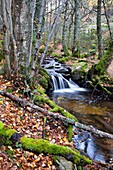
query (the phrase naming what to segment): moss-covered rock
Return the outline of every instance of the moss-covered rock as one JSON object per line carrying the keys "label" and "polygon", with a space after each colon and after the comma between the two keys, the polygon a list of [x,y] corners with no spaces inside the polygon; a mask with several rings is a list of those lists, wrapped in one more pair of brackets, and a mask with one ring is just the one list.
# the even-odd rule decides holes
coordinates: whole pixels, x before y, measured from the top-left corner
{"label": "moss-covered rock", "polygon": [[48,89],[50,80],[50,76],[49,75],[45,69],[41,68],[39,73],[37,77],[37,80],[40,85],[46,90]]}
{"label": "moss-covered rock", "polygon": [[113,42],[108,45],[108,49],[104,52],[104,54],[101,58],[99,63],[95,66],[96,73],[99,75],[104,74],[111,61],[113,57]]}

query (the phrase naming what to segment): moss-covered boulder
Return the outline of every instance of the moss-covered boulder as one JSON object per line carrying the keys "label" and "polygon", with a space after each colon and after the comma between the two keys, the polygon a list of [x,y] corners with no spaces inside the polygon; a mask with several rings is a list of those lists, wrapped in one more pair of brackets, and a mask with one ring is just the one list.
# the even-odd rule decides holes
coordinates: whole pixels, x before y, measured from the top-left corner
{"label": "moss-covered boulder", "polygon": [[78,81],[79,80],[84,79],[85,75],[87,75],[87,65],[88,67],[87,62],[86,60],[81,60],[76,64],[74,64],[72,74],[72,78],[74,81]]}
{"label": "moss-covered boulder", "polygon": [[40,85],[46,90],[49,88],[50,78],[50,77],[46,70],[42,68],[41,68],[39,73],[37,77],[37,80]]}

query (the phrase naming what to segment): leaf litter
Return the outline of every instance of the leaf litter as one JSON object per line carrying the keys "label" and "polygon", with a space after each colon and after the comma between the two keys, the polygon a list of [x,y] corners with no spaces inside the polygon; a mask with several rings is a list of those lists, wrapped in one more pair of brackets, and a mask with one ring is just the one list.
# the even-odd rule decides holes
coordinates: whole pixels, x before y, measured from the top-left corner
{"label": "leaf litter", "polygon": [[[50,141],[50,143],[55,144],[66,146],[73,148],[75,147],[73,143],[74,142],[68,142],[67,131],[67,127],[59,120],[56,121],[55,119],[48,116],[47,117],[45,128],[44,127],[44,117],[43,113],[39,112],[35,112],[35,111],[29,108],[23,108],[19,107],[18,103],[15,103],[8,98],[0,95],[0,121],[21,133],[27,136],[32,138],[39,139],[43,137],[45,135],[46,139]],[[17,143],[17,144],[16,148],[14,148],[9,145],[3,146],[0,141],[0,170],[55,170],[57,169],[53,162],[53,156],[51,155],[44,155],[43,153],[39,154],[33,153],[34,152],[24,150],[21,145]],[[30,101],[29,97],[25,97],[20,91],[22,91],[26,88],[24,84],[21,80],[21,78],[16,81],[11,80],[13,81],[4,80],[3,76],[0,76],[0,90],[8,91],[17,96],[25,99],[29,101]],[[108,166],[107,165],[103,167],[98,163],[93,162],[93,165],[88,165],[85,167],[83,167],[83,170],[91,170],[89,169],[99,170],[103,169],[104,170],[108,170]],[[40,106],[44,108],[49,109],[49,106],[46,104],[40,104]]]}

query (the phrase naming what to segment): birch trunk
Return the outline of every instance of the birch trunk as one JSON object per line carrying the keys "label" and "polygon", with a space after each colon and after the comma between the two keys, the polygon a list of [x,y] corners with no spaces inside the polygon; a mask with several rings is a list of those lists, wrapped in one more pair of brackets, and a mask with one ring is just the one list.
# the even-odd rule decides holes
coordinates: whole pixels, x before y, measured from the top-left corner
{"label": "birch trunk", "polygon": [[103,0],[103,4],[105,15],[105,16],[107,23],[110,36],[111,41],[113,39],[112,36],[112,32],[111,31],[109,19],[107,13],[106,7],[105,0]]}
{"label": "birch trunk", "polygon": [[[12,57],[11,65],[12,63],[14,70],[14,72],[17,76],[18,74],[18,62],[17,51],[17,47],[15,39],[13,32],[14,32],[13,28],[12,15],[12,10],[11,12],[12,6],[12,0],[6,2],[7,8],[7,17],[9,26],[10,36],[10,42],[12,45],[11,49],[9,50],[11,51],[10,54],[10,59]],[[12,51],[12,55],[11,57],[11,53]]]}
{"label": "birch trunk", "polygon": [[102,0],[98,0],[97,13],[97,30],[98,44],[98,54],[99,60],[101,58],[103,54],[102,45],[102,36],[101,23],[101,8]]}
{"label": "birch trunk", "polygon": [[74,12],[75,12],[74,27],[74,32],[73,47],[73,51],[72,52],[74,57],[76,51],[77,52],[78,51],[79,53],[79,38],[80,24],[80,1],[79,0],[75,0],[75,5],[74,3],[75,7]]}
{"label": "birch trunk", "polygon": [[64,0],[63,0],[61,6],[58,11],[58,13],[56,17],[52,26],[50,34],[49,34],[47,39],[46,46],[43,53],[41,57],[40,64],[37,70],[36,74],[38,74],[41,66],[44,60],[46,52],[47,52],[48,46],[50,42],[51,38],[52,37],[55,30],[57,24],[59,20],[60,15],[62,11],[63,6],[64,8],[64,2],[65,4]]}
{"label": "birch trunk", "polygon": [[62,34],[62,44],[64,53],[67,57],[67,51],[66,38],[66,30],[67,32],[66,26],[67,22],[66,24],[67,20],[67,14],[68,4],[68,0],[65,4],[65,9],[64,16],[64,20]]}
{"label": "birch trunk", "polygon": [[3,49],[5,57],[6,62],[6,66],[7,70],[6,68],[6,74],[8,78],[11,76],[11,70],[10,55],[9,45],[10,43],[10,34],[9,27],[8,22],[9,24],[6,11],[8,11],[8,8],[6,0],[1,0],[2,10],[2,14],[3,28]]}
{"label": "birch trunk", "polygon": [[15,1],[14,2],[14,12],[13,16],[14,28],[14,33],[15,39],[17,43],[17,47],[19,62],[19,66],[23,66],[25,69],[24,68],[24,72],[26,68],[25,67],[28,67],[30,63],[31,52],[32,48],[32,44],[33,28],[33,24],[35,9],[36,0],[20,0],[22,1],[19,0]]}
{"label": "birch trunk", "polygon": [[34,19],[36,7],[36,0],[33,0],[32,8],[32,12],[31,23],[31,30],[30,35],[29,39],[30,37],[29,45],[29,49],[28,54],[26,58],[26,68],[28,68],[30,64],[30,60],[32,52],[32,45],[33,35],[34,23]]}
{"label": "birch trunk", "polygon": [[45,0],[42,0],[41,6],[40,13],[38,21],[37,25],[38,23],[38,27],[36,35],[36,41],[35,48],[33,56],[32,66],[31,77],[33,77],[35,73],[36,64],[37,60],[37,57],[40,45],[42,31],[42,27],[43,17],[45,4]]}

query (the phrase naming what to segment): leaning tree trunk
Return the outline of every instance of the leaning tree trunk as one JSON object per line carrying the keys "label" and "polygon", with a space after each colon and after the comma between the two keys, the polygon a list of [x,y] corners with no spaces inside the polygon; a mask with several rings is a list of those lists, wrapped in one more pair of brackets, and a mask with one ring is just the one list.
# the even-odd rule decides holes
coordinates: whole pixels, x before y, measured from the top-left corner
{"label": "leaning tree trunk", "polygon": [[55,30],[58,22],[59,20],[60,15],[64,6],[64,2],[65,4],[64,0],[62,0],[62,4],[58,11],[56,18],[55,17],[54,22],[52,26],[50,34],[48,36],[45,48],[43,53],[41,57],[40,63],[38,68],[36,74],[38,74],[41,67],[42,62],[43,63],[45,57],[46,51],[47,53],[48,46],[50,42],[51,38],[52,37]]}
{"label": "leaning tree trunk", "polygon": [[45,5],[45,0],[42,0],[41,5],[40,14],[39,15],[39,19],[37,19],[38,29],[37,27],[36,37],[35,50],[34,51],[32,65],[31,77],[33,77],[35,73],[35,69],[37,60],[37,57],[40,45],[41,38],[42,32],[43,21],[43,17]]}
{"label": "leaning tree trunk", "polygon": [[113,39],[111,30],[110,25],[109,19],[107,13],[106,7],[105,0],[103,0],[103,5],[106,19],[107,23],[110,36],[111,41]]}

